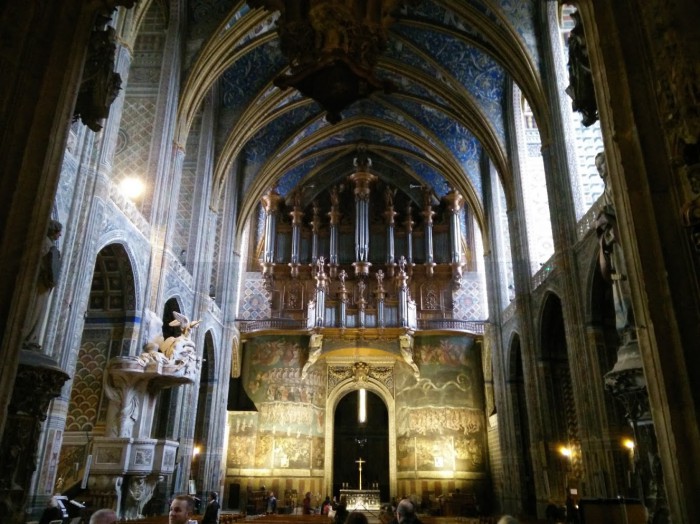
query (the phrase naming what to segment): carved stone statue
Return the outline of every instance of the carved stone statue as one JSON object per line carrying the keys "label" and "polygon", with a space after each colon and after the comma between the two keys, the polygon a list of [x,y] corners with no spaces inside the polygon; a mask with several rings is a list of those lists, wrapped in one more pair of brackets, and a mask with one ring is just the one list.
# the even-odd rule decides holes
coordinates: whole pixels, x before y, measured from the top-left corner
{"label": "carved stone statue", "polygon": [[406,264],[407,264],[405,256],[402,255],[399,259],[398,264],[399,268],[401,273],[405,273],[406,268]]}
{"label": "carved stone statue", "polygon": [[414,360],[413,355],[413,343],[414,341],[411,335],[406,334],[399,336],[399,344],[402,358],[404,359],[405,363],[409,365],[413,371],[414,377],[419,379],[420,372],[418,367]]}
{"label": "carved stone statue", "polygon": [[376,276],[377,284],[377,291],[381,293],[384,293],[384,289],[383,285],[384,275],[383,271],[379,270],[378,270],[375,276]]}
{"label": "carved stone statue", "polygon": [[157,475],[135,475],[130,478],[126,487],[125,500],[125,506],[122,518],[124,520],[132,520],[144,518],[143,514],[143,510],[147,502],[152,498],[154,490],[157,484],[164,477]]}
{"label": "carved stone statue", "polygon": [[116,374],[109,374],[104,384],[104,391],[107,398],[111,401],[107,411],[106,435],[110,437],[128,438],[133,436],[133,428],[140,415],[143,384],[139,384],[138,376],[132,376]]}
{"label": "carved stone statue", "polygon": [[179,326],[181,330],[181,334],[177,337],[169,337],[160,345],[160,350],[171,362],[180,366],[186,374],[194,369],[198,368],[199,361],[194,342],[190,337],[191,330],[197,326],[201,321],[190,321],[186,316],[174,311],[172,315],[176,318],[168,324],[172,327]]}
{"label": "carved stone statue", "polygon": [[150,341],[143,345],[144,352],[137,358],[143,365],[147,366],[153,363],[160,364],[164,364],[169,362],[169,360],[165,355],[165,354],[159,351],[159,346],[156,342]]}
{"label": "carved stone statue", "polygon": [[394,202],[394,197],[395,191],[393,190],[387,185],[388,186],[385,186],[384,196],[385,200],[385,209],[389,209],[393,208]]}
{"label": "carved stone statue", "polygon": [[313,364],[317,361],[320,356],[322,352],[323,335],[315,333],[311,335],[309,342],[309,354],[308,359],[304,366],[302,370],[301,375],[302,380],[306,378],[308,371]]}
{"label": "carved stone statue", "polygon": [[598,113],[589,59],[588,51],[581,19],[577,10],[571,14],[576,26],[570,32],[568,43],[569,51],[569,60],[568,65],[570,85],[564,90],[572,99],[572,110],[582,113],[582,122],[584,126],[590,126],[598,120]]}
{"label": "carved stone statue", "polygon": [[596,167],[601,177],[605,182],[604,205],[596,220],[596,231],[598,236],[600,248],[599,253],[599,265],[602,275],[607,281],[612,283],[616,318],[616,327],[623,343],[634,334],[629,332],[634,328],[634,321],[631,303],[631,295],[626,283],[624,254],[618,243],[619,235],[617,230],[616,215],[612,199],[611,190],[607,176],[607,170],[605,158],[605,154],[601,152],[595,158]]}
{"label": "carved stone statue", "polygon": [[27,349],[39,349],[42,327],[51,293],[59,278],[61,267],[61,256],[60,252],[55,244],[62,233],[62,223],[51,219],[48,227],[47,234],[42,243],[39,276],[35,292],[29,311],[23,339],[23,347]]}
{"label": "carved stone statue", "polygon": [[74,120],[81,119],[83,123],[93,131],[98,132],[102,129],[102,121],[108,117],[110,106],[116,98],[121,88],[121,76],[115,72],[116,32],[112,27],[108,26],[103,30],[94,30],[91,36],[82,79],[74,114]]}

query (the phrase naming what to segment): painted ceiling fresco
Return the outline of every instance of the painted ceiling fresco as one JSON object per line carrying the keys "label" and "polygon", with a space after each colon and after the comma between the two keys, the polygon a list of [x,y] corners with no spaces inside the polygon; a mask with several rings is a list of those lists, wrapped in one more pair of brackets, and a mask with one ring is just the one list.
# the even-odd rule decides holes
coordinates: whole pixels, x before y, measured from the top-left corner
{"label": "painted ceiling fresco", "polygon": [[[478,217],[482,205],[481,158],[487,154],[499,168],[498,158],[507,158],[504,110],[508,82],[517,81],[513,63],[526,64],[535,84],[539,83],[540,53],[535,35],[535,22],[538,12],[536,0],[408,0],[400,3],[397,20],[389,27],[387,46],[373,71],[378,79],[392,81],[397,90],[388,94],[378,91],[344,109],[340,123],[328,124],[323,107],[291,88],[283,91],[271,84],[274,78],[290,71],[277,34],[279,13],[251,7],[244,2],[219,2],[229,4],[228,12],[202,46],[189,71],[192,76],[216,73],[221,98],[230,128],[220,130],[223,146],[217,154],[216,181],[221,186],[235,165],[241,167],[244,174],[241,208],[251,213],[263,192],[274,186],[285,197],[300,184],[316,188],[305,193],[317,196],[350,172],[358,143],[366,144],[375,174],[409,194],[409,185],[429,185],[439,199],[453,187],[459,188]],[[210,7],[217,2],[194,1],[198,25],[205,26],[207,8],[218,17],[224,9]]]}

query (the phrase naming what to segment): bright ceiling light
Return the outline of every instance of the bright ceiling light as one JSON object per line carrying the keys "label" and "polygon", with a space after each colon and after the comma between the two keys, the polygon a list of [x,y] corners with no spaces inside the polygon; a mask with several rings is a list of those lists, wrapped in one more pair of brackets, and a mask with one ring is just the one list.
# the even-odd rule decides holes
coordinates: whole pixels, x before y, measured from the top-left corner
{"label": "bright ceiling light", "polygon": [[134,177],[127,177],[120,182],[119,187],[120,192],[126,197],[131,199],[135,199],[141,196],[145,190],[145,186],[142,180],[138,178]]}

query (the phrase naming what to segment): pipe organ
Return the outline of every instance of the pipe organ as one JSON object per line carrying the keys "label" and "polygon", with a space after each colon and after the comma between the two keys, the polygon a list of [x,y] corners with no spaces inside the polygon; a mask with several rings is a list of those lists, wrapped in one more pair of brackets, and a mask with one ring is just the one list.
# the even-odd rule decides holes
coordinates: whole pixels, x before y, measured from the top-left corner
{"label": "pipe organ", "polygon": [[465,237],[464,224],[470,224],[471,214],[462,196],[454,189],[440,199],[426,188],[397,187],[371,171],[372,162],[361,150],[354,162],[354,170],[346,176],[312,192],[319,184],[295,192],[285,198],[272,189],[261,200],[264,220],[261,270],[269,291],[273,318],[303,321],[308,327],[365,328],[400,327],[412,329],[419,320],[452,320],[454,296],[464,272],[475,271],[464,251],[471,249],[469,237]]}

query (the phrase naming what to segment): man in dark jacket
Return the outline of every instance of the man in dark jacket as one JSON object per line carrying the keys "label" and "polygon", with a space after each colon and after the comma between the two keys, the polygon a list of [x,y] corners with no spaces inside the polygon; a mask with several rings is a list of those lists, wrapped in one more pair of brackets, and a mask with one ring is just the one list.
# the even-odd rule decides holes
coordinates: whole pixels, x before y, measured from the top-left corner
{"label": "man in dark jacket", "polygon": [[220,506],[218,502],[218,493],[213,491],[209,494],[209,500],[207,505],[205,511],[201,524],[218,524],[218,517]]}

